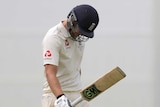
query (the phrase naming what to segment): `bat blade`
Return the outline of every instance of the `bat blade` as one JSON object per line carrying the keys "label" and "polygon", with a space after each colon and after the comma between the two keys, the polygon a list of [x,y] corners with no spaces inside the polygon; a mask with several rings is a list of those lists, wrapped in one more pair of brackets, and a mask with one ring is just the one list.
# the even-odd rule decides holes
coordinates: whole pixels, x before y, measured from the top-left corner
{"label": "bat blade", "polygon": [[98,79],[90,85],[81,91],[81,94],[83,98],[84,99],[88,101],[92,100],[93,99],[100,94],[109,88],[122,79],[127,75],[118,67],[117,67],[115,68]]}
{"label": "bat blade", "polygon": [[73,102],[72,103],[71,105],[74,106],[83,100],[85,100],[90,101],[103,92],[112,86],[125,77],[126,77],[126,75],[119,67],[115,67],[114,69],[109,72],[105,74],[90,85],[82,90],[80,93],[81,93],[81,96],[78,98]]}

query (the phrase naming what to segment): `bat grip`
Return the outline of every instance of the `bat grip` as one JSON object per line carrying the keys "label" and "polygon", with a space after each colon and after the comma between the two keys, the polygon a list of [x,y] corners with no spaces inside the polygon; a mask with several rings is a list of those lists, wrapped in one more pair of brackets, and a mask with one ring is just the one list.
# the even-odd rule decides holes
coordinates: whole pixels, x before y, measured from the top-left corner
{"label": "bat grip", "polygon": [[72,102],[71,103],[71,107],[74,107],[83,100],[82,96],[78,97],[77,99]]}

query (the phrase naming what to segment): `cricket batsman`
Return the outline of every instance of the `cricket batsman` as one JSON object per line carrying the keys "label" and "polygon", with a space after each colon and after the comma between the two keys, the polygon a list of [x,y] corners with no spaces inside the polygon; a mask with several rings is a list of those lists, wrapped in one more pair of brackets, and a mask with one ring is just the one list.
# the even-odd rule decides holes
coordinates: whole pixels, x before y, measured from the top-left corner
{"label": "cricket batsman", "polygon": [[[67,20],[62,20],[60,23],[48,30],[48,31],[43,39],[42,43],[43,51],[43,63],[45,71],[45,82],[43,86],[42,105],[42,107],[71,107],[70,103],[80,96],[81,84],[81,62],[82,60],[85,43],[89,38],[93,38],[94,36],[94,31],[97,26],[99,22],[99,17],[97,12],[95,8],[91,6],[86,4],[82,4],[75,7],[71,10],[66,19]],[[78,107],[89,107],[89,106],[88,102],[84,101],[75,106]]]}

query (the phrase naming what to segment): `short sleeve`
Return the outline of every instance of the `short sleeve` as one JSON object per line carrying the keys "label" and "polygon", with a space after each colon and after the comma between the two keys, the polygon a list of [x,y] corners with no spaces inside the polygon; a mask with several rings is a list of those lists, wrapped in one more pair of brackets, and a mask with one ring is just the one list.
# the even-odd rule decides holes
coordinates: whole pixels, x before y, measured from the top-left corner
{"label": "short sleeve", "polygon": [[59,56],[60,46],[60,42],[58,38],[56,37],[58,36],[52,35],[46,35],[43,40],[42,42],[43,52],[43,65],[50,64],[52,64],[58,66],[59,62]]}

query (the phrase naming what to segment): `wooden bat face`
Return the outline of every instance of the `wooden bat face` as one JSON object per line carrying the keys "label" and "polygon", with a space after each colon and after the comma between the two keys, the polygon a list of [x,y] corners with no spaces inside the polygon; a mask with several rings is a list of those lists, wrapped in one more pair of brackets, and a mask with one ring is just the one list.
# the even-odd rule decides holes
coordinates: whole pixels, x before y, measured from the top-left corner
{"label": "wooden bat face", "polygon": [[97,80],[93,83],[81,91],[81,94],[83,98],[84,99],[88,101],[92,100],[93,99],[101,93],[108,89],[109,88],[122,79],[127,75],[118,67],[115,68],[108,73],[104,75]]}

